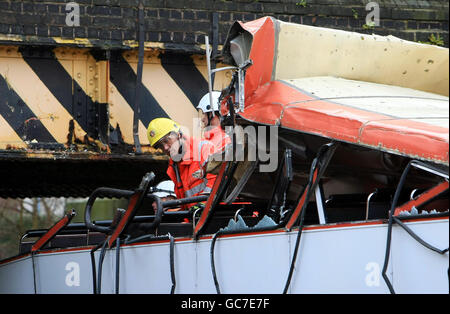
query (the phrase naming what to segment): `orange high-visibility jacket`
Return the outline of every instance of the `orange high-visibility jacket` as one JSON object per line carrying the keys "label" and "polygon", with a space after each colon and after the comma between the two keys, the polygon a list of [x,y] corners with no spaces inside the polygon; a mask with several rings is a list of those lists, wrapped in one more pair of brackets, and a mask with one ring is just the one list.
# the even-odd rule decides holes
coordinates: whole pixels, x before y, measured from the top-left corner
{"label": "orange high-visibility jacket", "polygon": [[[167,174],[175,184],[175,193],[178,199],[197,196],[203,193],[210,193],[217,175],[210,174],[206,174],[206,178],[204,175],[204,169],[208,156],[214,152],[214,147],[211,142],[204,140],[199,140],[185,135],[186,141],[186,151],[181,161],[175,162],[170,158]],[[185,208],[194,204],[189,204],[185,206]]]}
{"label": "orange high-visibility jacket", "polygon": [[217,126],[212,128],[208,128],[204,133],[204,139],[205,139],[211,142],[214,146],[214,153],[221,152],[225,149],[225,146],[231,143],[231,139],[230,138],[224,131],[220,126]]}

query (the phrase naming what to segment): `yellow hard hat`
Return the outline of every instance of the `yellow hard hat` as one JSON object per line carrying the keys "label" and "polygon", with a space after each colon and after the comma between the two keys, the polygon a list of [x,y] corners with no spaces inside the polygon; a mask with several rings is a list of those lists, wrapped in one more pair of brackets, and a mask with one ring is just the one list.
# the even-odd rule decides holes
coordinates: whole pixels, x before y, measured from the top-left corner
{"label": "yellow hard hat", "polygon": [[173,132],[177,132],[181,131],[177,123],[172,120],[168,118],[155,118],[149,123],[147,131],[147,136],[149,140],[151,146],[153,146],[162,138],[166,135],[173,131]]}

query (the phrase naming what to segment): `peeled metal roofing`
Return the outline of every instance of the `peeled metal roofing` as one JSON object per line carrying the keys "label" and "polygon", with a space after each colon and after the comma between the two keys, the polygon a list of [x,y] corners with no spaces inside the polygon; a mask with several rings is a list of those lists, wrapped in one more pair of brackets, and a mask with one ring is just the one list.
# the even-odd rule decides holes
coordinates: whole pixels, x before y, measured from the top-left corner
{"label": "peeled metal roofing", "polygon": [[274,67],[274,79],[288,79],[304,77],[327,76],[334,76],[355,80],[400,86],[436,93],[447,96],[449,95],[449,52],[448,48],[418,43],[400,39],[392,36],[373,35],[285,22],[275,20],[274,25],[278,31],[275,33],[276,43],[275,47],[277,54]]}
{"label": "peeled metal roofing", "polygon": [[291,85],[297,89],[317,99],[323,99],[327,101],[385,115],[395,119],[408,119],[442,127],[449,128],[449,98],[441,95],[425,92],[403,87],[379,84],[345,79],[334,77],[311,77],[309,78],[304,78],[285,80],[282,81]]}
{"label": "peeled metal roofing", "polygon": [[237,22],[230,30],[222,53],[230,59],[230,40],[242,32],[248,32],[251,36],[251,49],[248,57],[254,64],[247,70],[245,80],[245,111],[238,113],[242,118],[252,122],[278,126],[339,141],[347,142],[409,157],[449,165],[448,109],[443,107],[448,105],[448,49],[405,41],[389,37],[360,34],[281,22],[272,18],[265,17],[248,23]]}
{"label": "peeled metal roofing", "polygon": [[448,165],[449,138],[448,119],[448,98],[427,93],[422,93],[402,88],[371,83],[320,77],[296,79],[285,81],[272,81],[258,88],[246,101],[245,110],[239,115],[246,120],[276,126],[329,138],[335,140],[371,147],[375,149],[419,159]]}

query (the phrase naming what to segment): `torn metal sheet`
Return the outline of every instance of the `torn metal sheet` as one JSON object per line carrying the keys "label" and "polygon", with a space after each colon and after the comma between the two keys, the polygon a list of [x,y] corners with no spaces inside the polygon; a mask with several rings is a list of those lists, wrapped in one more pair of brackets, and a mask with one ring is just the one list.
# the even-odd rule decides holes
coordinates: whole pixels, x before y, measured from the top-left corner
{"label": "torn metal sheet", "polygon": [[248,69],[245,78],[245,111],[238,114],[245,120],[289,129],[368,147],[387,152],[448,165],[449,160],[448,151],[449,138],[448,133],[448,85],[449,81],[448,62],[448,49],[401,40],[390,36],[367,35],[331,29],[286,23],[268,17],[246,23],[236,22],[231,29],[224,47],[225,59],[232,63],[230,43],[241,31],[250,34],[247,44],[252,46],[248,55],[254,65]]}

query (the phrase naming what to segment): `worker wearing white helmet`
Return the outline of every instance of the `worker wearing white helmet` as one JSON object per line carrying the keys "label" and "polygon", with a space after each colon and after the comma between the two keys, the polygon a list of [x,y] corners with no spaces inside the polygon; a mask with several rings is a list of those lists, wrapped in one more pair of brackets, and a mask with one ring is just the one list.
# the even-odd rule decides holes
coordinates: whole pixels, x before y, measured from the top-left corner
{"label": "worker wearing white helmet", "polygon": [[[176,199],[176,195],[174,191],[174,186],[175,188],[174,182],[170,180],[159,182],[153,190],[154,191],[152,194],[157,196],[161,198],[161,201],[166,201],[174,199]],[[156,207],[156,203],[154,202],[153,201],[152,206],[154,211],[156,212],[157,208]]]}
{"label": "worker wearing white helmet", "polygon": [[169,180],[165,180],[157,184],[154,190],[155,191],[153,194],[161,198],[168,198],[173,199],[171,198],[176,198],[176,195],[174,191],[174,185],[173,181]]}
{"label": "worker wearing white helmet", "polygon": [[204,127],[211,125],[215,126],[220,125],[220,120],[218,115],[219,107],[218,100],[219,102],[220,92],[216,91],[212,91],[212,104],[210,104],[210,96],[207,92],[200,100],[198,106],[197,104],[197,109],[202,116],[201,118],[203,126]]}
{"label": "worker wearing white helmet", "polygon": [[212,103],[210,103],[210,96],[207,92],[201,99],[197,107],[199,114],[201,114],[202,127],[204,128],[204,133],[203,137],[207,140],[211,141],[214,145],[215,149],[214,153],[224,150],[225,146],[231,142],[230,137],[225,133],[221,127],[220,123],[219,110],[220,110],[219,105],[220,92],[216,91],[212,91]]}

